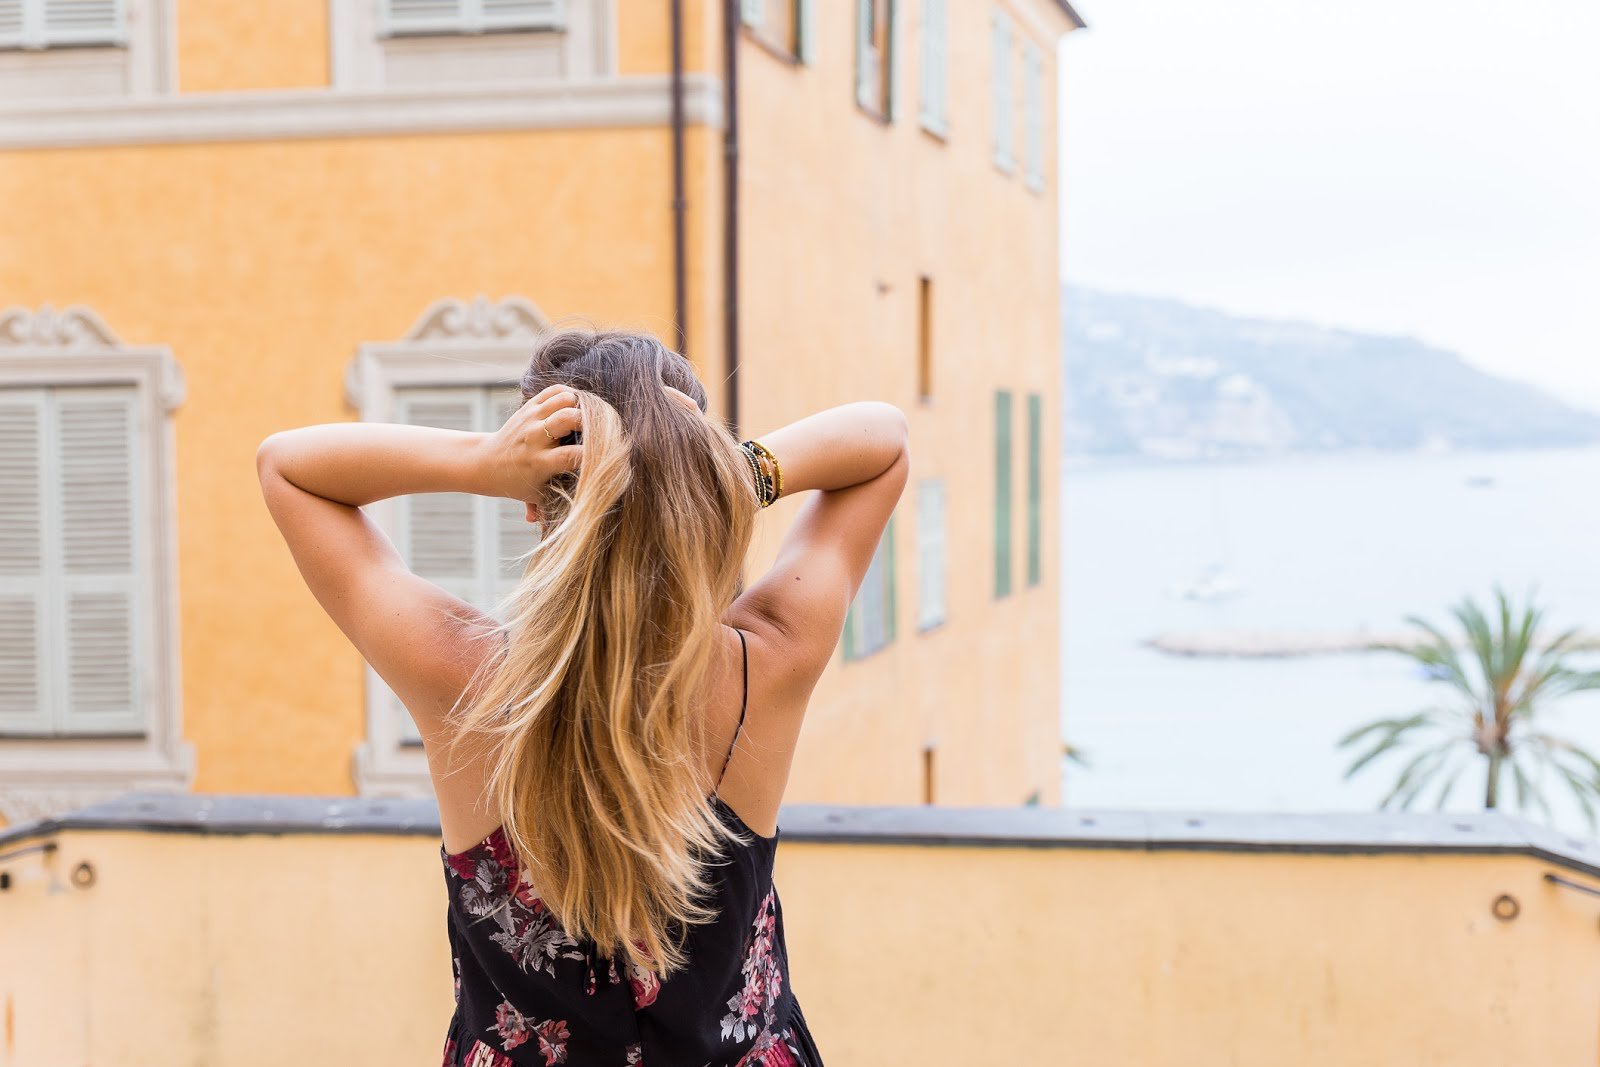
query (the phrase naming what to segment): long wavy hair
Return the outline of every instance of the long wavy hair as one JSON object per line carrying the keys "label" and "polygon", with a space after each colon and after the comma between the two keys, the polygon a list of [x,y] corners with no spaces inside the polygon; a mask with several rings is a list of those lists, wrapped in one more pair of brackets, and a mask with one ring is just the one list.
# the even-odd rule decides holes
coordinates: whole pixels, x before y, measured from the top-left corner
{"label": "long wavy hair", "polygon": [[[503,818],[506,838],[550,911],[570,935],[664,977],[685,965],[687,928],[714,919],[708,867],[738,835],[715,816],[703,772],[709,740],[698,704],[718,647],[721,617],[741,589],[741,570],[758,508],[749,468],[726,424],[706,413],[706,393],[687,360],[645,333],[564,329],[541,337],[520,385],[524,401],[556,382],[573,389],[581,409],[582,467],[555,477],[535,501],[542,531],[516,588],[496,608],[503,622],[484,636],[495,644],[451,714],[454,747],[469,736],[490,742],[487,800]],[[668,384],[696,400],[698,413],[666,394]]]}

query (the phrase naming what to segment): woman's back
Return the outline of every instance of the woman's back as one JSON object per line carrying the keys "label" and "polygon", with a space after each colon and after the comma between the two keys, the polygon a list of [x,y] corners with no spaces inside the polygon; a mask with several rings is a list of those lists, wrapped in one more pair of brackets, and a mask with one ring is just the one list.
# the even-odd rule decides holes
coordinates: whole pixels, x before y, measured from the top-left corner
{"label": "woman's back", "polygon": [[[715,921],[689,928],[686,945],[689,965],[666,980],[597,951],[594,944],[569,938],[533,891],[501,829],[466,851],[451,854],[442,847],[448,892],[450,945],[455,976],[456,1012],[446,1037],[445,1067],[530,1064],[713,1065],[812,1067],[821,1063],[790,984],[781,904],[773,878],[778,835],[757,835],[719,795],[711,803],[724,823],[747,839],[713,867]],[[723,774],[731,764],[748,708],[748,656],[740,630],[744,682],[739,726],[724,762]]]}

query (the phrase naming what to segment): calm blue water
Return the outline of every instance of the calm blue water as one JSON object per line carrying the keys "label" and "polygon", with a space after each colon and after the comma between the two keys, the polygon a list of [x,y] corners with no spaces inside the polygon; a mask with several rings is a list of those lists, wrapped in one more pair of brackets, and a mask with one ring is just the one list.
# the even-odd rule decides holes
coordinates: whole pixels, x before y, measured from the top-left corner
{"label": "calm blue water", "polygon": [[[1196,659],[1168,656],[1140,646],[1157,632],[1211,627],[1398,628],[1410,612],[1444,622],[1446,609],[1469,592],[1486,599],[1497,580],[1519,595],[1534,582],[1554,624],[1600,626],[1600,449],[1435,456],[1307,458],[1258,464],[1172,467],[1069,468],[1064,475],[1064,737],[1088,752],[1092,767],[1065,769],[1065,801],[1072,806],[1300,811],[1371,810],[1399,768],[1380,763],[1348,782],[1341,778],[1349,756],[1334,746],[1344,732],[1377,716],[1407,713],[1448,697],[1445,687],[1422,680],[1408,659],[1379,653],[1272,660]],[[1600,752],[1600,697],[1584,694],[1552,707],[1547,726]],[[1220,561],[1245,590],[1228,601],[1198,604],[1169,594]],[[1448,807],[1462,811],[1481,804],[1482,771],[1473,761]],[[1572,830],[1583,826],[1572,804],[1557,803],[1557,824]],[[1488,477],[1493,487],[1471,487],[1469,479]]]}

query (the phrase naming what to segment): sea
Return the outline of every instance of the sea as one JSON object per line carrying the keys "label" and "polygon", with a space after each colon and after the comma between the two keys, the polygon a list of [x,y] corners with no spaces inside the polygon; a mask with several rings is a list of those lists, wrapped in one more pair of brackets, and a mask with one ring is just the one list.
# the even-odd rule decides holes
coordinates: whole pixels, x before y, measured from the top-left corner
{"label": "sea", "polygon": [[[1375,811],[1405,757],[1379,761],[1347,780],[1351,755],[1337,740],[1359,724],[1452,701],[1453,693],[1399,653],[1365,652],[1276,659],[1192,658],[1154,651],[1145,642],[1161,633],[1219,628],[1394,631],[1412,614],[1449,626],[1449,608],[1470,594],[1487,604],[1498,582],[1520,601],[1530,594],[1547,610],[1551,630],[1575,624],[1600,634],[1600,449],[1432,454],[1334,454],[1255,462],[1178,465],[1065,462],[1061,500],[1063,541],[1062,736],[1089,764],[1063,761],[1063,801],[1077,808],[1279,812]],[[1541,730],[1570,739],[1600,756],[1600,694],[1577,694],[1552,703],[1540,713]],[[1483,808],[1484,760],[1463,747],[1461,775],[1445,809],[1467,811]],[[1554,813],[1531,809],[1521,814],[1571,832],[1589,833],[1579,809],[1552,778],[1544,780]],[[1234,594],[1204,601],[1181,595],[1210,572]],[[1517,811],[1510,776],[1502,778],[1502,806]],[[1436,808],[1431,788],[1414,809]],[[1597,657],[1583,656],[1579,666],[1600,667]]]}

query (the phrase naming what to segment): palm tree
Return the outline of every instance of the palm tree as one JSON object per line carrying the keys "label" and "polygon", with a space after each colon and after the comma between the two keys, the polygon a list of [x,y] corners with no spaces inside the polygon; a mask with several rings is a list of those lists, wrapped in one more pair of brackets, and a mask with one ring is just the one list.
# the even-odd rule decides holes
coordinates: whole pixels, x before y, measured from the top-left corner
{"label": "palm tree", "polygon": [[1410,749],[1410,756],[1379,807],[1408,809],[1426,789],[1438,783],[1434,806],[1442,809],[1474,753],[1485,760],[1484,806],[1491,810],[1501,805],[1501,776],[1509,770],[1519,810],[1535,804],[1549,821],[1552,813],[1543,786],[1548,771],[1576,797],[1592,831],[1596,825],[1595,801],[1600,795],[1600,760],[1571,741],[1543,732],[1540,712],[1557,697],[1600,688],[1600,672],[1576,669],[1569,663],[1581,640],[1578,630],[1567,630],[1546,641],[1541,634],[1545,612],[1531,604],[1517,611],[1503,591],[1495,589],[1495,617],[1491,620],[1470,596],[1450,611],[1465,636],[1459,644],[1426,620],[1413,616],[1405,620],[1422,632],[1417,643],[1385,646],[1410,656],[1449,691],[1447,699],[1409,716],[1376,720],[1342,737],[1338,747],[1369,746],[1344,772],[1347,779],[1387,753]]}

